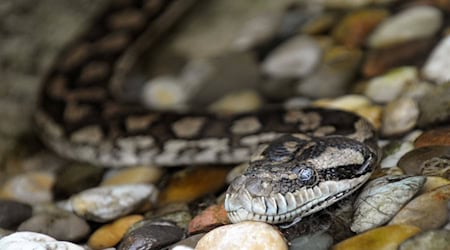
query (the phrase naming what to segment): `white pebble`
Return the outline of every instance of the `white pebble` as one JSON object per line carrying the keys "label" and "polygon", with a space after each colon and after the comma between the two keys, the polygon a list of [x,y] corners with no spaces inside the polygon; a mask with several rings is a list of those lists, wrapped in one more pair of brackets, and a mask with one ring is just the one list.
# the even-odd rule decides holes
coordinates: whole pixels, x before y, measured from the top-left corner
{"label": "white pebble", "polygon": [[63,241],[59,241],[49,236],[43,234],[32,232],[16,232],[0,239],[0,250],[16,250],[21,249],[44,250],[84,250],[84,248],[69,242]]}
{"label": "white pebble", "polygon": [[427,60],[422,70],[423,75],[428,79],[432,80],[440,84],[450,81],[450,35],[442,40],[435,48]]}

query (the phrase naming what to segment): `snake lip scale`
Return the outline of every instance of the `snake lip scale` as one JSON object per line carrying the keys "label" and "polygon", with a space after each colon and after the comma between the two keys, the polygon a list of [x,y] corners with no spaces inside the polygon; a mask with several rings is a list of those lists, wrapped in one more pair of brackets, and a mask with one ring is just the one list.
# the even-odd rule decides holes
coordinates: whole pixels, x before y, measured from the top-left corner
{"label": "snake lip scale", "polygon": [[202,113],[183,113],[147,110],[137,105],[121,103],[116,97],[127,71],[137,62],[139,55],[189,9],[195,1],[122,0],[112,3],[86,33],[68,47],[60,56],[44,80],[35,117],[37,131],[44,142],[56,152],[68,158],[108,167],[123,167],[141,164],[154,164],[160,166],[175,166],[191,164],[224,163],[239,163],[250,160],[249,168],[232,182],[226,193],[225,206],[231,221],[258,220],[276,224],[291,221],[323,209],[353,192],[367,181],[377,162],[376,136],[373,127],[365,120],[349,112],[316,108],[286,110],[281,108],[274,108],[236,115],[221,115]]}

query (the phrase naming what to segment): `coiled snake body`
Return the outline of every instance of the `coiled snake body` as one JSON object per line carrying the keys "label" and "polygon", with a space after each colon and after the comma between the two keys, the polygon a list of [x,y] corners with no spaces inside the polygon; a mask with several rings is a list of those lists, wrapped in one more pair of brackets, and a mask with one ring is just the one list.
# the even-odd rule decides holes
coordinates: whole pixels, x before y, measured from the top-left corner
{"label": "coiled snake body", "polygon": [[117,167],[141,164],[153,164],[164,166],[211,163],[239,163],[248,160],[255,151],[261,152],[251,159],[250,166],[243,175],[235,179],[227,191],[225,207],[232,222],[247,220],[258,220],[273,223],[287,222],[319,210],[335,202],[360,187],[370,176],[377,158],[374,131],[364,119],[348,112],[313,108],[298,110],[273,109],[232,116],[194,113],[156,112],[132,105],[121,103],[115,99],[117,86],[143,49],[153,42],[194,1],[122,1],[118,0],[104,13],[90,30],[65,51],[44,80],[40,101],[35,117],[37,128],[44,142],[61,155],[73,159],[104,166]]}

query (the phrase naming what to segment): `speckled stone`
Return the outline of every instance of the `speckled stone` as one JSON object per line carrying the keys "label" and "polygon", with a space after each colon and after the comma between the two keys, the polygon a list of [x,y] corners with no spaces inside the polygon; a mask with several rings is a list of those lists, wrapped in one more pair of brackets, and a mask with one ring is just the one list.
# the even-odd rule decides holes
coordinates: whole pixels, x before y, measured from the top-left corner
{"label": "speckled stone", "polygon": [[437,86],[423,96],[419,101],[419,106],[420,114],[418,122],[418,126],[424,127],[428,126],[432,124],[440,123],[444,123],[450,121],[450,105],[448,100],[450,100],[450,81],[441,85]]}
{"label": "speckled stone", "polygon": [[320,61],[322,53],[321,49],[317,42],[317,41],[306,35],[299,35],[288,40],[279,46],[269,54],[262,64],[262,68],[265,73],[275,78],[301,77],[311,73],[313,69],[317,66]]}
{"label": "speckled stone", "polygon": [[101,168],[90,165],[84,164],[70,164],[61,169],[57,174],[56,178],[55,183],[52,189],[56,199],[62,199],[67,198],[74,194],[80,192],[83,190],[96,186],[100,181],[104,172]]}
{"label": "speckled stone", "polygon": [[287,245],[281,234],[273,227],[265,223],[248,221],[224,226],[214,229],[201,238],[195,249],[198,250],[220,249],[235,250],[262,250],[277,249],[279,250],[288,249]]}
{"label": "speckled stone", "polygon": [[86,221],[77,216],[72,213],[61,210],[55,210],[52,212],[42,213],[38,213],[34,215],[30,218],[21,224],[18,229],[20,231],[29,231],[41,233],[45,234],[54,238],[58,240],[70,241],[75,242],[82,239],[87,236],[90,231],[90,228]]}
{"label": "speckled stone", "polygon": [[141,221],[137,226],[126,234],[124,238],[120,244],[117,248],[118,250],[141,249],[152,250],[156,249],[160,249],[176,242],[182,239],[184,235],[184,231],[173,224],[168,222],[159,222]]}
{"label": "speckled stone", "polygon": [[147,184],[131,184],[129,185],[123,185],[99,187],[85,190],[71,197],[70,200],[74,212],[78,215],[89,220],[100,222],[106,222],[127,214],[134,210],[145,201],[154,200],[158,190],[153,185]]}
{"label": "speckled stone", "polygon": [[411,201],[397,213],[395,217],[388,224],[404,224],[416,226],[422,229],[422,230],[437,229],[445,225],[448,221],[449,216],[448,203],[450,200],[450,185],[445,185],[427,193],[422,194]]}
{"label": "speckled stone", "polygon": [[417,147],[432,146],[440,146],[438,145],[446,146],[450,146],[450,127],[440,127],[442,128],[431,129],[433,130],[428,130],[423,133],[414,141],[414,145]]}
{"label": "speckled stone", "polygon": [[385,136],[390,136],[403,134],[409,131],[415,127],[419,114],[418,106],[415,100],[408,98],[404,97],[395,100],[388,103],[384,110],[382,121],[381,133]]}
{"label": "speckled stone", "polygon": [[434,49],[427,60],[422,70],[423,75],[428,79],[440,84],[450,81],[450,73],[448,69],[448,65],[450,65],[450,58],[446,55],[450,54],[450,36],[445,36]]}
{"label": "speckled stone", "polygon": [[448,250],[450,245],[450,230],[430,230],[425,232],[420,233],[408,239],[399,246],[398,250],[412,250],[423,249],[444,250]]}
{"label": "speckled stone", "polygon": [[210,206],[201,212],[200,214],[193,218],[189,224],[188,231],[189,234],[194,234],[202,232],[206,232],[218,226],[219,226],[231,223],[228,218],[226,210],[224,208],[223,204],[218,205],[214,205]]}
{"label": "speckled stone", "polygon": [[182,170],[172,175],[168,181],[166,186],[162,189],[158,198],[160,206],[161,205],[173,202],[187,202],[192,201],[208,193],[213,193],[217,191],[225,185],[225,179],[229,169],[227,168],[206,166],[204,167],[195,167]]}
{"label": "speckled stone", "polygon": [[84,248],[69,242],[63,241],[58,241],[53,238],[43,234],[31,232],[18,232],[9,235],[0,239],[0,249],[5,250],[30,249],[43,250],[84,250]]}
{"label": "speckled stone", "polygon": [[129,215],[124,217],[120,218],[109,224],[104,225],[99,228],[94,232],[90,235],[88,242],[89,247],[96,250],[99,249],[103,249],[109,247],[113,247],[118,244],[130,226],[139,221],[143,219],[143,215]]}
{"label": "speckled stone", "polygon": [[381,76],[369,80],[367,88],[365,94],[370,98],[376,102],[385,103],[393,100],[399,96],[404,88],[409,84],[415,83],[418,79],[418,70],[414,67],[409,67],[405,66],[391,71]]}
{"label": "speckled stone", "polygon": [[387,19],[378,26],[369,38],[368,45],[372,48],[382,48],[405,42],[426,38],[431,36],[438,31],[442,24],[442,13],[436,8],[429,6],[415,6],[404,10]]}
{"label": "speckled stone", "polygon": [[101,186],[115,185],[130,184],[140,184],[151,183],[153,184],[160,180],[160,179],[164,173],[164,169],[152,166],[140,166],[136,167],[129,167],[121,169],[114,169],[107,172],[104,177],[100,185]]}
{"label": "speckled stone", "polygon": [[338,42],[350,48],[356,48],[361,46],[364,44],[367,37],[376,26],[389,15],[388,11],[381,9],[372,9],[368,8],[351,12],[341,19],[334,29],[332,34],[334,39]]}
{"label": "speckled stone", "polygon": [[421,176],[414,177],[402,176],[385,176],[371,181],[366,185],[358,197],[354,205],[356,209],[353,217],[353,221],[351,226],[351,230],[357,233],[363,232],[384,224],[390,220],[422,187],[426,179],[425,177]]}
{"label": "speckled stone", "polygon": [[9,200],[0,200],[0,228],[13,230],[21,223],[31,217],[32,213],[32,209],[29,205],[15,201]]}
{"label": "speckled stone", "polygon": [[420,232],[420,230],[418,227],[407,225],[390,225],[373,229],[345,240],[335,245],[330,249],[335,250],[360,250],[363,245],[365,250],[395,250],[403,241],[412,236]]}
{"label": "speckled stone", "polygon": [[54,183],[55,179],[55,174],[50,172],[44,171],[30,171],[30,172],[17,175],[11,178],[5,183],[0,191],[0,198],[7,198],[19,201],[25,203],[30,204],[34,204],[48,202],[52,201],[53,197],[52,198],[51,188]]}
{"label": "speckled stone", "polygon": [[[429,146],[427,147],[423,147],[417,148],[407,153],[399,160],[398,165],[400,168],[404,170],[406,174],[415,175],[423,175],[427,173],[432,176],[441,175],[436,173],[440,172],[445,176],[443,177],[448,177],[449,173],[449,165],[450,147],[446,146]],[[434,174],[430,174],[434,172]]]}

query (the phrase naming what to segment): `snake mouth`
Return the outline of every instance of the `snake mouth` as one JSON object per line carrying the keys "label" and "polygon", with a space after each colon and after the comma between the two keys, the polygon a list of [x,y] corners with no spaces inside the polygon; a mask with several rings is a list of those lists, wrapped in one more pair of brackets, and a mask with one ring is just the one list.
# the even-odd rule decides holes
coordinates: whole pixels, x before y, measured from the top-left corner
{"label": "snake mouth", "polygon": [[229,218],[232,223],[236,223],[247,220],[266,222],[272,224],[278,224],[292,221],[297,218],[309,215],[325,208],[347,196],[352,193],[365,183],[371,174],[366,174],[353,179],[336,181],[328,181],[322,182],[311,188],[302,188],[294,193],[278,194],[268,196],[252,197],[248,191],[242,188],[236,192],[227,192],[225,200],[225,208]]}

